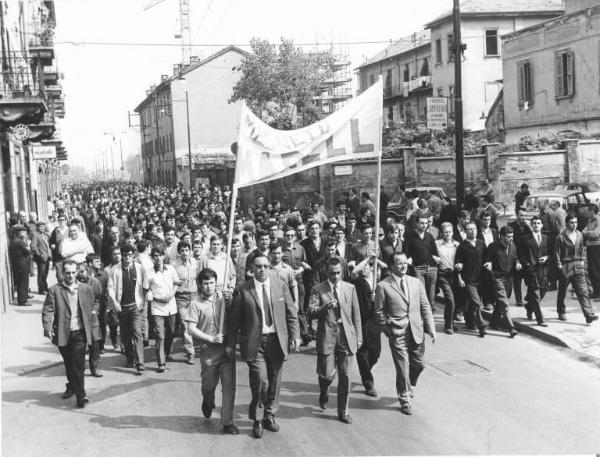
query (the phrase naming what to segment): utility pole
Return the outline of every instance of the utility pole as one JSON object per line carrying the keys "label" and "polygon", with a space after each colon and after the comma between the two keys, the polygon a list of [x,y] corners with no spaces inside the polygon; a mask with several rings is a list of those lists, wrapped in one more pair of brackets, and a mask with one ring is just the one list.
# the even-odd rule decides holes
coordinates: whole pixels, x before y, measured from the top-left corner
{"label": "utility pole", "polygon": [[123,152],[122,143],[122,139],[120,135],[119,142],[120,149],[121,163],[121,171],[124,171]]}
{"label": "utility pole", "polygon": [[455,152],[456,189],[457,207],[460,210],[464,197],[464,155],[463,132],[462,86],[462,71],[461,67],[462,61],[462,51],[460,9],[459,0],[453,0],[453,38],[455,81]]}
{"label": "utility pole", "polygon": [[189,103],[188,92],[186,89],[185,94],[186,110],[187,132],[188,151],[189,165],[189,185],[191,190],[193,186],[192,175],[193,177],[192,168],[192,158],[191,139],[190,130],[189,107]]}

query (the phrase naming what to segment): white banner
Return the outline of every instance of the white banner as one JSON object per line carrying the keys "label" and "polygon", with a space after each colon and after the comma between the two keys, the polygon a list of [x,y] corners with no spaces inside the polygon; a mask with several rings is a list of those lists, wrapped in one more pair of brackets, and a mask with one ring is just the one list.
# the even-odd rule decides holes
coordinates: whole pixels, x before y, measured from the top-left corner
{"label": "white banner", "polygon": [[427,97],[427,128],[431,130],[445,130],[448,126],[448,99],[441,97]]}
{"label": "white banner", "polygon": [[31,144],[32,159],[37,160],[56,159],[56,145],[51,145]]}
{"label": "white banner", "polygon": [[269,126],[250,111],[244,103],[242,107],[237,152],[236,171],[234,185],[240,187],[280,178],[317,166],[338,161],[378,157],[381,153],[381,123],[383,107],[383,86],[380,80],[358,97],[339,110],[319,122],[300,129],[288,131],[277,130]]}

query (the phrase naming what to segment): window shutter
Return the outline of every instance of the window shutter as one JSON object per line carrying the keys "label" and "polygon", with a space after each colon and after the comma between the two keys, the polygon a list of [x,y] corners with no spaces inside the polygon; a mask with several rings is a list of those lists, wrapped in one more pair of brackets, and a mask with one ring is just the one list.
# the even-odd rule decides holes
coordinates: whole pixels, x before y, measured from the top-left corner
{"label": "window shutter", "polygon": [[526,75],[527,87],[526,85],[527,91],[526,98],[529,103],[530,107],[533,105],[534,97],[534,90],[533,86],[534,82],[533,75],[533,69],[531,63],[532,62],[527,62],[526,65]]}
{"label": "window shutter", "polygon": [[555,97],[563,97],[563,74],[562,57],[562,53],[555,53]]}
{"label": "window shutter", "polygon": [[572,96],[574,93],[574,54],[571,50],[566,53],[567,57],[567,82],[566,86],[568,92],[563,95]]}
{"label": "window shutter", "polygon": [[518,92],[518,105],[521,106],[524,104],[524,94],[525,70],[524,72],[525,67],[524,63],[519,63],[518,66],[518,77],[517,82],[518,82],[517,86]]}

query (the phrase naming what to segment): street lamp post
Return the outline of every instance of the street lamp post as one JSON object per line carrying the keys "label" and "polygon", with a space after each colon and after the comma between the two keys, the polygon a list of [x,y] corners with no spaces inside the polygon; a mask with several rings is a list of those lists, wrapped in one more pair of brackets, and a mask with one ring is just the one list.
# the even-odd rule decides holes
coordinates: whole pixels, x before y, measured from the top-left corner
{"label": "street lamp post", "polygon": [[188,92],[186,89],[185,93],[186,111],[187,133],[188,150],[189,166],[189,175],[190,191],[193,185],[192,176],[192,160],[191,137],[190,131],[189,108],[189,103]]}

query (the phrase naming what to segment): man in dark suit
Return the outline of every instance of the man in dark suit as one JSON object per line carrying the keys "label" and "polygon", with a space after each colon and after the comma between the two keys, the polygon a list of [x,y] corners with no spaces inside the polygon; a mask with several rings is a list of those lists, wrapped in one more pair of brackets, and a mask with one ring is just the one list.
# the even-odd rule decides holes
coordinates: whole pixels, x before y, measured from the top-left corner
{"label": "man in dark suit", "polygon": [[[513,228],[515,244],[519,245],[530,235],[532,231],[525,219],[526,213],[526,208],[519,208],[516,213],[517,219],[507,225]],[[513,271],[513,285],[515,294],[516,306],[523,306],[523,300],[522,296],[521,283],[524,278],[523,275],[523,271]]]}
{"label": "man in dark suit", "polygon": [[29,281],[31,261],[30,241],[27,234],[27,227],[22,226],[15,229],[15,238],[10,241],[9,248],[9,257],[15,286],[17,294],[17,306],[32,306],[27,302],[29,293]]}
{"label": "man in dark suit", "polygon": [[471,222],[466,225],[467,237],[457,248],[455,259],[456,263],[455,268],[459,273],[458,278],[459,287],[463,289],[466,297],[465,312],[465,321],[467,328],[471,330],[478,329],[480,337],[485,337],[486,333],[486,328],[481,313],[481,299],[478,288],[481,281],[481,276],[485,247],[484,241],[476,239],[477,228],[475,223]]}
{"label": "man in dark suit", "polygon": [[74,261],[65,261],[63,267],[64,281],[53,286],[49,290],[42,309],[42,320],[44,331],[44,336],[59,348],[65,367],[68,382],[63,396],[64,400],[75,395],[77,400],[77,407],[83,408],[88,401],[84,387],[85,354],[87,346],[92,343],[92,311],[95,299],[94,290],[88,284],[81,284],[76,281],[77,265]]}
{"label": "man in dark suit", "polygon": [[38,294],[45,294],[48,290],[47,278],[49,271],[49,265],[51,257],[51,252],[50,248],[49,237],[45,230],[46,226],[45,222],[39,220],[36,224],[36,229],[32,234],[31,247],[30,245],[32,257],[37,266],[37,276]]}
{"label": "man in dark suit", "polygon": [[490,327],[494,329],[498,329],[502,322],[507,326],[511,337],[518,335],[509,312],[509,299],[511,288],[511,277],[514,270],[522,268],[517,256],[517,250],[513,242],[513,231],[511,227],[505,226],[500,229],[500,240],[491,244],[486,248],[484,268],[490,273],[490,278],[494,293],[494,299],[495,303],[490,321]]}
{"label": "man in dark suit", "polygon": [[349,367],[355,354],[362,343],[362,332],[360,311],[357,294],[353,285],[342,281],[342,266],[339,258],[332,257],[327,260],[327,280],[322,282],[313,288],[309,306],[309,315],[318,320],[316,346],[318,355],[317,362],[317,371],[320,390],[319,403],[322,409],[326,409],[328,400],[328,389],[335,376],[336,368],[338,372],[338,387],[337,404],[338,420],[349,425],[353,421],[348,413],[349,387]]}
{"label": "man in dark suit", "polygon": [[531,220],[532,233],[522,239],[521,243],[517,244],[517,250],[520,262],[523,268],[524,276],[528,289],[526,300],[526,305],[527,315],[530,320],[534,314],[539,325],[546,326],[540,307],[540,303],[545,295],[548,282],[548,267],[549,263],[548,246],[548,236],[542,233],[542,219],[538,216],[534,216]]}
{"label": "man in dark suit", "polygon": [[401,412],[407,415],[412,414],[411,399],[414,395],[413,390],[424,367],[423,357],[425,351],[424,336],[426,332],[435,343],[435,325],[431,309],[423,283],[419,279],[407,276],[408,262],[406,254],[394,254],[391,274],[377,285],[375,293],[375,313],[377,321],[388,339],[396,371],[396,388],[401,407]]}
{"label": "man in dark suit", "polygon": [[[235,289],[228,323],[226,341],[226,355],[232,358],[238,332],[240,330],[240,348],[243,359],[247,362],[249,369],[249,381],[252,397],[249,409],[249,417],[253,422],[253,434],[255,438],[262,438],[263,428],[277,433],[279,426],[275,421],[281,384],[283,363],[288,357],[288,345],[294,352],[300,345],[300,335],[296,307],[287,286],[274,275],[270,273],[270,263],[267,257],[258,253],[253,260],[253,278]],[[257,409],[259,402],[263,405],[264,416],[262,421],[257,420]]]}

